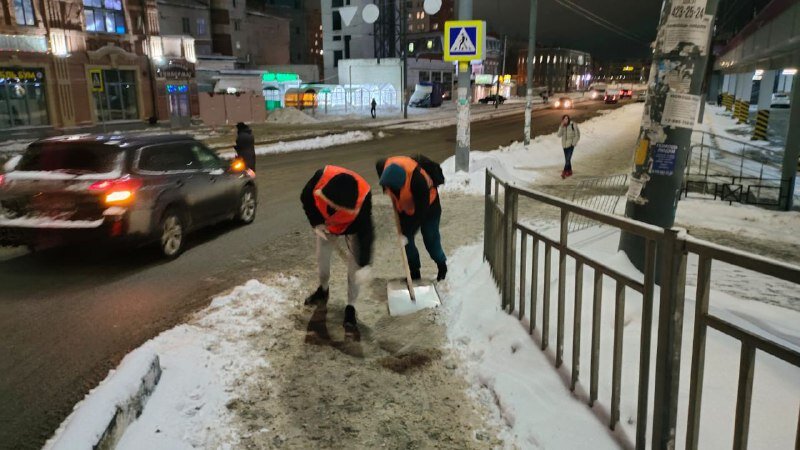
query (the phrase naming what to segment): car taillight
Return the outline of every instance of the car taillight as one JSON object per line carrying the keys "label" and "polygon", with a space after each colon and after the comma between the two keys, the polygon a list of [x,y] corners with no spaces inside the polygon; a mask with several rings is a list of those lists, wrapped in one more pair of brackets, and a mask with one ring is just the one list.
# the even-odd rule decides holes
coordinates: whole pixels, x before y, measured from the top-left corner
{"label": "car taillight", "polygon": [[131,204],[134,200],[136,191],[143,185],[140,180],[128,178],[122,178],[120,179],[99,181],[89,186],[90,191],[102,193],[104,203],[108,206],[123,206]]}
{"label": "car taillight", "polygon": [[0,175],[0,186],[1,188],[4,184],[5,180],[5,175],[1,174]]}

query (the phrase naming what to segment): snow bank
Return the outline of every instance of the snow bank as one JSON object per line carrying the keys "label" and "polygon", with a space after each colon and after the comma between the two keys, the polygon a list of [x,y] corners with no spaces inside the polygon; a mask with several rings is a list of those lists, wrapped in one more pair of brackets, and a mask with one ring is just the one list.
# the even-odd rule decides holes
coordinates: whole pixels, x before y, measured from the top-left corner
{"label": "snow bank", "polygon": [[[563,165],[563,150],[560,139],[555,133],[536,137],[528,148],[520,142],[488,152],[470,152],[470,173],[455,173],[455,157],[448,158],[442,165],[447,182],[440,190],[460,192],[477,195],[483,195],[485,187],[485,169],[490,168],[504,180],[523,185],[530,185],[535,181],[537,171],[547,168],[556,169]],[[624,151],[633,148],[640,124],[643,107],[640,103],[625,106],[580,124],[581,139],[574,152],[574,159],[578,164],[584,158],[595,153],[600,153],[609,148],[616,148]]]}
{"label": "snow bank", "polygon": [[261,155],[284,153],[298,151],[304,151],[315,150],[335,146],[368,141],[375,138],[375,134],[368,131],[348,131],[350,132],[329,135],[316,137],[314,138],[283,142],[256,147],[256,154]]}
{"label": "snow bank", "polygon": [[496,414],[495,418],[503,431],[501,436],[509,447],[520,448],[570,448],[617,449],[619,445],[605,426],[588,407],[573,396],[546,355],[541,352],[516,319],[500,310],[500,296],[491,277],[488,266],[482,260],[482,245],[472,245],[458,250],[451,258],[447,284],[450,288],[443,301],[447,318],[449,345],[462,356],[467,368],[461,370],[472,386],[472,395]]}
{"label": "snow bank", "polygon": [[310,124],[320,122],[315,118],[295,108],[280,108],[270,112],[266,120],[268,123],[274,123],[291,125],[298,124]]}
{"label": "snow bank", "polygon": [[44,446],[44,450],[68,450],[78,448],[103,448],[114,445],[146,404],[161,375],[158,356],[150,349],[143,349],[127,355],[116,369],[111,371],[108,377],[89,393],[84,400],[76,405],[73,412],[61,425],[54,435]]}
{"label": "snow bank", "polygon": [[[297,280],[278,275],[269,286],[253,279],[234,289],[230,294],[213,299],[209,307],[191,322],[166,331],[126,356],[119,368],[113,372],[76,407],[76,411],[64,423],[51,441],[70,443],[69,449],[92,447],[86,444],[95,432],[92,426],[80,426],[80,434],[70,430],[80,423],[94,423],[85,419],[113,414],[113,399],[129,389],[128,366],[138,366],[157,354],[163,371],[158,385],[139,418],[128,427],[116,449],[176,450],[198,448],[235,449],[240,439],[233,424],[234,414],[227,409],[232,402],[236,402],[255,372],[269,366],[264,350],[252,347],[252,336],[263,332],[263,327],[282,316],[286,310],[287,292],[296,286]],[[122,386],[126,389],[109,389],[105,386]]]}

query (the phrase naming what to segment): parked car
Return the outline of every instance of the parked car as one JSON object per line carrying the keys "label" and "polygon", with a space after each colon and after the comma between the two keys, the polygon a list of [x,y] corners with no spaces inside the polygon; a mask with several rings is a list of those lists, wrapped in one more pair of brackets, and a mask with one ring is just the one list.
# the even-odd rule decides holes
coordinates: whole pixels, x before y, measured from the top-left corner
{"label": "parked car", "polygon": [[0,245],[25,245],[35,247],[75,242],[132,243],[142,244],[156,242],[164,257],[175,258],[185,249],[187,233],[221,221],[234,220],[242,224],[253,223],[256,214],[257,193],[254,175],[239,158],[230,164],[200,142],[183,135],[140,136],[136,137],[81,135],[46,139],[35,142],[28,147],[14,169],[0,177]]}
{"label": "parked car", "polygon": [[771,101],[771,105],[770,103],[771,108],[790,108],[790,100],[789,96],[787,92],[777,92],[772,94]]}
{"label": "parked car", "polygon": [[478,103],[485,104],[489,104],[489,103],[493,104],[497,101],[501,104],[503,104],[506,99],[504,96],[500,95],[496,95],[492,94],[480,99]]}
{"label": "parked car", "polygon": [[638,102],[645,102],[647,97],[647,91],[645,90],[640,90],[642,91],[637,91],[636,94],[635,100]]}
{"label": "parked car", "polygon": [[603,99],[605,95],[606,91],[606,89],[602,88],[595,88],[591,90],[590,90],[588,94],[589,98],[593,100],[596,100]]}
{"label": "parked car", "polygon": [[620,94],[619,91],[615,90],[607,90],[604,97],[604,102],[607,104],[617,104],[620,98]]}
{"label": "parked car", "polygon": [[556,109],[569,109],[573,108],[574,104],[573,100],[571,98],[567,97],[560,97],[553,103],[553,107]]}

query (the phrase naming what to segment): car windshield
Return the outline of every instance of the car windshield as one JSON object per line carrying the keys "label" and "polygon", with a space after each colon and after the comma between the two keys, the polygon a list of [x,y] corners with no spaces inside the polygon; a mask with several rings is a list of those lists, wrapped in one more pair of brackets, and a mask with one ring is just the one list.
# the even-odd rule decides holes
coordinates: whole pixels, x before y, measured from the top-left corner
{"label": "car windshield", "polygon": [[36,171],[59,172],[74,174],[110,173],[119,167],[121,150],[113,146],[83,142],[69,143],[58,142],[60,143],[43,143],[30,146],[15,169],[19,171]]}

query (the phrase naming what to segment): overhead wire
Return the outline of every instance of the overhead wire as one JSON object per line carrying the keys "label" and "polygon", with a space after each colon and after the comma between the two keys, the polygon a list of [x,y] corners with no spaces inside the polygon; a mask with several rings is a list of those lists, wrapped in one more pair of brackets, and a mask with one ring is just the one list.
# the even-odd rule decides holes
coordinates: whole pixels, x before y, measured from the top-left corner
{"label": "overhead wire", "polygon": [[563,7],[564,7],[592,22],[616,34],[644,45],[649,45],[649,43],[638,36],[625,30],[622,28],[602,17],[576,4],[570,0],[553,0]]}

